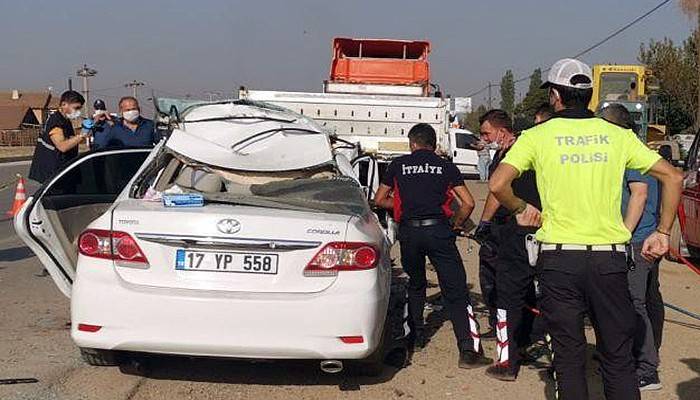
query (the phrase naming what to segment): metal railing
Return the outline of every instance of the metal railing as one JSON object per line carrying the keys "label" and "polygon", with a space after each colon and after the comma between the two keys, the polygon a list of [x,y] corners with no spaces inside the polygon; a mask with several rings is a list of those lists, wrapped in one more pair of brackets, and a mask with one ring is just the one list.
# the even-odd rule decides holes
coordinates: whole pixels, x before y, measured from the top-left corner
{"label": "metal railing", "polygon": [[29,128],[25,129],[5,130],[0,130],[0,146],[31,146],[35,145],[41,131],[40,128]]}

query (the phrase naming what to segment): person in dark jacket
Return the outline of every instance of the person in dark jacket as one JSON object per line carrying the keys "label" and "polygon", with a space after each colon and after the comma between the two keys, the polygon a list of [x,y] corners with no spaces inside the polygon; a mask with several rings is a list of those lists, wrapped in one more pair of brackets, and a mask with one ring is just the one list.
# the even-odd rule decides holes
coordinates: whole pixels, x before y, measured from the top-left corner
{"label": "person in dark jacket", "polygon": [[89,137],[89,133],[76,134],[73,127],[72,121],[81,118],[81,111],[85,100],[79,92],[69,90],[63,93],[60,98],[59,109],[48,116],[37,142],[29,174],[29,178],[38,182],[43,183],[55,174],[65,164],[78,156],[79,145]]}
{"label": "person in dark jacket", "polygon": [[141,116],[139,103],[137,99],[130,96],[120,98],[119,105],[119,109],[121,118],[116,119],[112,124],[102,124],[102,131],[96,134],[93,146],[94,149],[121,147],[147,147],[152,146],[160,140],[155,131],[153,121],[145,118]]}

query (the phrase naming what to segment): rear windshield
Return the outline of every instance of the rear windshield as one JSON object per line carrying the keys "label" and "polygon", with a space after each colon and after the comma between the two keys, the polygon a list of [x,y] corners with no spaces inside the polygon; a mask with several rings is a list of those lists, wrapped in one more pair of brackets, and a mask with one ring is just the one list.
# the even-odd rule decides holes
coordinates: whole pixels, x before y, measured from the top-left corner
{"label": "rear windshield", "polygon": [[366,215],[370,210],[363,191],[358,182],[352,178],[340,174],[333,165],[308,170],[277,172],[251,172],[222,169],[193,161],[165,149],[146,170],[137,183],[132,197],[146,200],[159,201],[165,193],[201,193],[207,203],[235,204],[258,207],[352,215]]}

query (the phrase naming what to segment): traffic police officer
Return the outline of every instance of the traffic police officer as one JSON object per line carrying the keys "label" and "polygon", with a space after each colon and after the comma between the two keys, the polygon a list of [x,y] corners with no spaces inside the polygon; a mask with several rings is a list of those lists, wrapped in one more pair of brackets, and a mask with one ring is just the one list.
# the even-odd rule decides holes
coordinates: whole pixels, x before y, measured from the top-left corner
{"label": "traffic police officer", "polygon": [[[521,355],[530,344],[534,315],[528,310],[536,306],[534,279],[535,271],[529,264],[528,256],[525,245],[527,235],[535,232],[535,228],[518,226],[508,210],[500,205],[493,195],[488,195],[479,226],[483,228],[492,224],[490,238],[498,244],[489,244],[498,248],[494,262],[497,315],[497,362],[486,370],[487,375],[501,380],[512,381],[516,379],[521,363]],[[504,110],[493,109],[480,117],[480,132],[483,139],[490,143],[498,143],[500,149],[493,160],[491,175],[517,139],[513,132],[511,118]],[[540,200],[535,181],[534,171],[527,171],[512,182],[513,189],[516,195],[539,209]]]}
{"label": "traffic police officer", "polygon": [[[422,123],[411,128],[408,136],[412,154],[397,158],[389,165],[375,196],[375,202],[378,206],[393,210],[394,219],[400,223],[398,239],[400,243],[402,267],[409,277],[409,316],[415,348],[420,349],[425,343],[424,320],[423,315],[426,299],[427,284],[425,266],[426,255],[436,269],[445,307],[449,314],[460,352],[459,368],[472,368],[488,364],[492,361],[484,357],[480,341],[478,327],[471,304],[466,281],[466,275],[460,255],[456,246],[454,229],[461,227],[474,208],[474,201],[455,165],[435,155],[436,133],[430,125]],[[456,195],[459,207],[453,216],[450,205]]]}
{"label": "traffic police officer", "polygon": [[[628,288],[627,271],[633,265],[626,256],[626,244],[632,236],[625,226],[620,212],[622,183],[625,168],[651,174],[662,183],[662,213],[658,227],[644,242],[642,256],[648,259],[658,258],[668,251],[670,231],[681,194],[682,174],[641,142],[633,132],[594,117],[587,107],[592,95],[592,80],[590,67],[575,59],[563,59],[553,65],[543,86],[548,88],[550,102],[555,110],[554,118],[523,133],[496,170],[489,183],[490,190],[502,205],[511,210],[519,225],[541,227],[537,232],[540,249],[538,268],[542,297],[541,308],[552,342],[557,391],[564,400],[589,399],[585,372],[586,346],[583,319],[586,313],[591,319],[596,335],[605,395],[608,400],[640,399],[632,349],[636,317]],[[511,182],[524,172],[534,169],[542,204],[542,214],[532,205],[514,195]]]}

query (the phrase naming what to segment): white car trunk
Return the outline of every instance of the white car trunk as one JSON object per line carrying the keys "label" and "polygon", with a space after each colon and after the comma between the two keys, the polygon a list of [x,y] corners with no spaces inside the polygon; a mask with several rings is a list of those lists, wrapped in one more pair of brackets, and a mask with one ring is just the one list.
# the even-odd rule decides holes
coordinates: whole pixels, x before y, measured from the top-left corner
{"label": "white car trunk", "polygon": [[[218,291],[265,293],[309,293],[322,291],[334,283],[335,277],[305,277],[302,272],[306,266],[326,243],[345,240],[349,216],[333,214],[314,213],[236,205],[214,204],[193,208],[166,208],[161,203],[142,200],[127,200],[118,204],[113,213],[112,230],[126,232],[135,238],[149,263],[149,267],[145,269],[116,265],[117,272],[122,279],[131,284],[155,287]],[[217,254],[270,254],[278,261],[277,274],[191,270],[176,270],[178,250],[209,252]],[[223,220],[239,222],[240,230],[232,234],[222,232],[218,225]]]}

